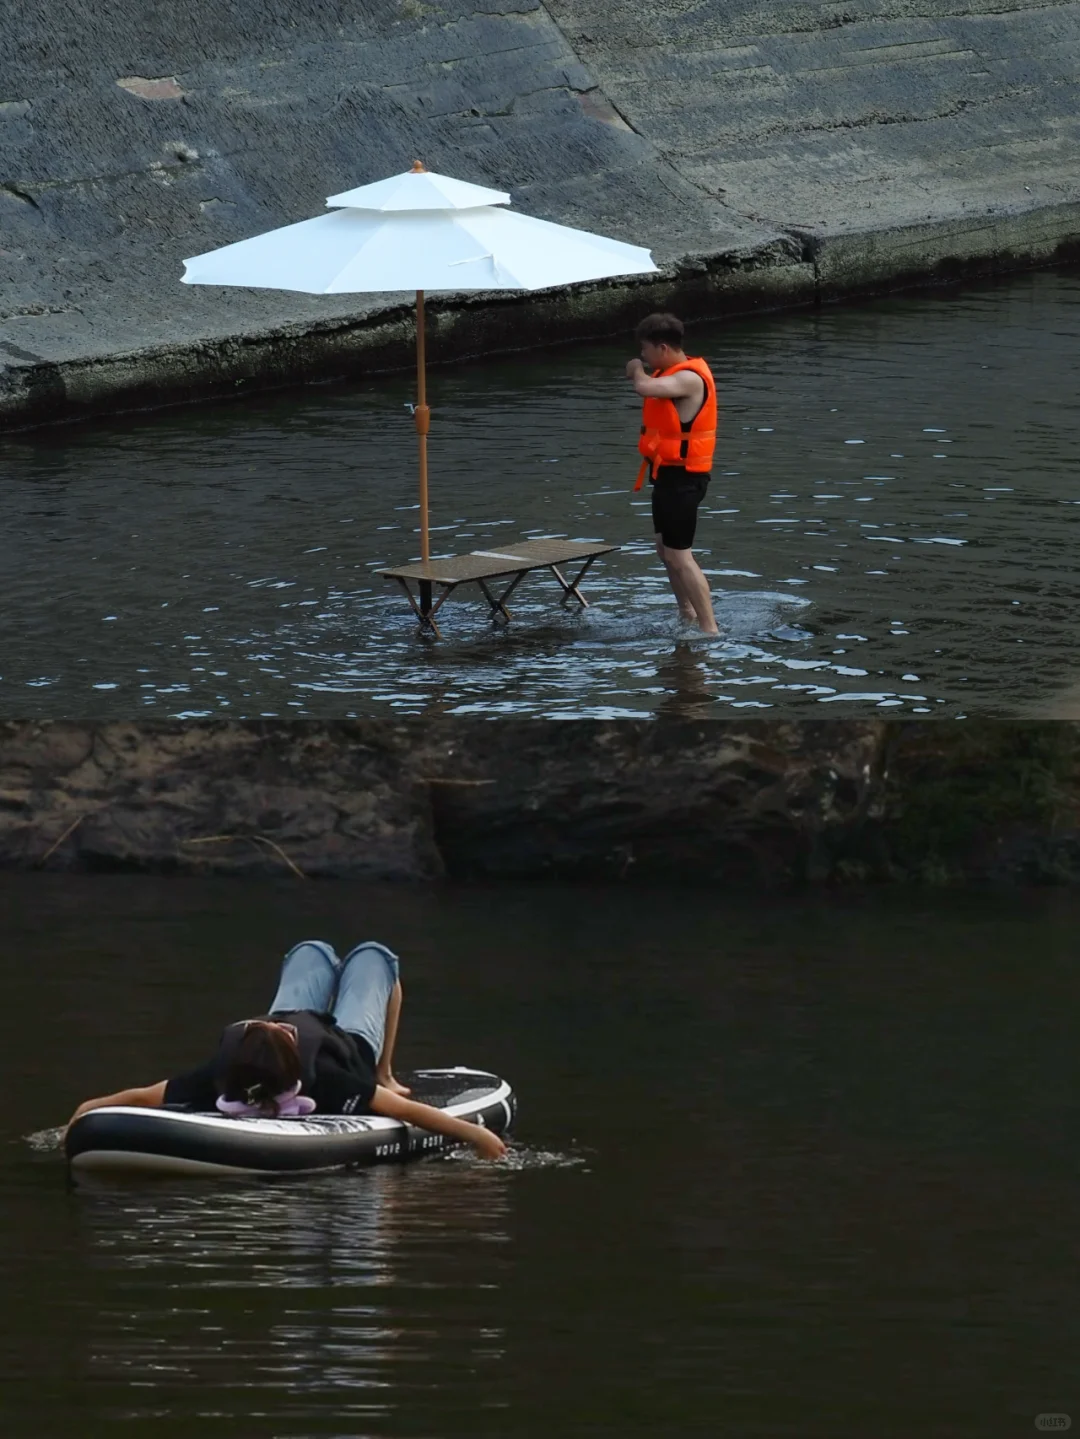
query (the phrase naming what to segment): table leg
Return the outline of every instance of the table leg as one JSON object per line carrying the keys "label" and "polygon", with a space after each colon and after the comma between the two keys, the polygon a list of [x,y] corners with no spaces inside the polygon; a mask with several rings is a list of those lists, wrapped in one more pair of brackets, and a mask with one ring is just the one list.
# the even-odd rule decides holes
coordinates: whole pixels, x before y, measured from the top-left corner
{"label": "table leg", "polygon": [[512,581],[503,592],[499,599],[499,603],[509,619],[509,612],[505,610],[505,601],[527,575],[528,570],[523,570],[518,572]]}
{"label": "table leg", "polygon": [[564,592],[562,601],[563,605],[571,595],[578,600],[582,607],[590,607],[578,587],[597,556],[591,556],[587,561],[575,579],[571,583],[566,580],[556,565],[552,565],[549,567],[562,587]]}
{"label": "table leg", "polygon": [[498,597],[494,596],[483,579],[477,581],[488,602],[491,610],[494,623],[508,623],[511,618],[510,612],[506,607],[505,601],[525,576],[528,571],[523,570],[517,573],[514,579]]}
{"label": "table leg", "polygon": [[421,590],[426,583],[428,592],[427,598],[428,606],[425,612],[423,605],[424,597],[421,591],[421,601],[419,605],[405,579],[397,578],[420,623],[418,634],[421,635],[430,630],[437,639],[442,639],[441,632],[434,617],[454,586],[448,587],[435,605],[431,607],[431,582],[420,581]]}

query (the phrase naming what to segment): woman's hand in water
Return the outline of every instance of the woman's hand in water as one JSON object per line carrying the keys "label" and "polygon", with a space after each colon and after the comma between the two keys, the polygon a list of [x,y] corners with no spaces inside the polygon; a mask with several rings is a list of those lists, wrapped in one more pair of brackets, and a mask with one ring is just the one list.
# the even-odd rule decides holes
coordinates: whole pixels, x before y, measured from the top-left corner
{"label": "woman's hand in water", "polygon": [[63,1132],[65,1136],[73,1124],[85,1113],[95,1106],[91,1103],[84,1103],[77,1108],[71,1116],[64,1128]]}
{"label": "woman's hand in water", "polygon": [[125,1090],[109,1095],[87,1100],[78,1106],[68,1123],[68,1128],[78,1119],[90,1111],[100,1108],[114,1106],[158,1107],[163,1104],[167,1081],[162,1081],[154,1085]]}
{"label": "woman's hand in water", "polygon": [[444,1110],[397,1095],[380,1085],[376,1089],[371,1104],[371,1112],[435,1133],[440,1133],[469,1144],[483,1157],[492,1160],[502,1158],[506,1151],[506,1146],[498,1136],[481,1126],[448,1114]]}
{"label": "woman's hand in water", "polygon": [[479,1126],[473,1126],[478,1132],[474,1138],[470,1137],[470,1142],[476,1153],[482,1158],[489,1160],[497,1160],[503,1158],[507,1152],[507,1147],[503,1140],[495,1133]]}

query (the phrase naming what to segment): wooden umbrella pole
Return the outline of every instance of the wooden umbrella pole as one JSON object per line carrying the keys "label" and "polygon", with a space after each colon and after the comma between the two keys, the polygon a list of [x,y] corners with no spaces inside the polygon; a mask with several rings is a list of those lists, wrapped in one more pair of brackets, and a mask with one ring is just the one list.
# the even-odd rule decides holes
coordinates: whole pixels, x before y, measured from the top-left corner
{"label": "wooden umbrella pole", "polygon": [[[416,291],[417,399],[414,416],[418,439],[419,481],[419,497],[422,563],[427,565],[430,560],[428,493],[427,438],[430,426],[430,413],[426,396],[425,306],[423,290]],[[427,620],[437,636],[433,618],[433,584],[428,578],[419,581],[420,607],[422,626]],[[412,166],[412,173],[423,173],[426,167],[418,159]]]}
{"label": "wooden umbrella pole", "polygon": [[427,404],[426,394],[425,316],[424,291],[417,291],[416,299],[417,355],[417,386],[418,400],[414,414],[419,450],[419,492],[422,562],[426,564],[430,559],[428,500],[427,436],[430,428],[430,410]]}

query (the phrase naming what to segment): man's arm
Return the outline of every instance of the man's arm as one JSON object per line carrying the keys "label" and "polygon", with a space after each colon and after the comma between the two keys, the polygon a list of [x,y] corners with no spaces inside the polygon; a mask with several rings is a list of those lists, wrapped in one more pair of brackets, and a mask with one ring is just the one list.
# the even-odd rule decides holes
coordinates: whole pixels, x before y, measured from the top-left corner
{"label": "man's arm", "polygon": [[119,1106],[159,1107],[163,1104],[167,1081],[162,1081],[150,1086],[129,1089],[106,1096],[87,1100],[78,1107],[72,1116],[70,1124],[87,1112],[103,1107]]}
{"label": "man's arm", "polygon": [[506,1154],[506,1146],[500,1137],[484,1127],[457,1118],[436,1107],[403,1098],[378,1085],[370,1106],[371,1112],[438,1133],[468,1142],[484,1158],[497,1159]]}
{"label": "man's arm", "polygon": [[650,377],[641,360],[635,359],[629,362],[626,368],[627,377],[631,380],[637,393],[643,397],[664,398],[675,400],[682,398],[701,398],[705,382],[694,370],[681,370],[671,375],[654,378]]}

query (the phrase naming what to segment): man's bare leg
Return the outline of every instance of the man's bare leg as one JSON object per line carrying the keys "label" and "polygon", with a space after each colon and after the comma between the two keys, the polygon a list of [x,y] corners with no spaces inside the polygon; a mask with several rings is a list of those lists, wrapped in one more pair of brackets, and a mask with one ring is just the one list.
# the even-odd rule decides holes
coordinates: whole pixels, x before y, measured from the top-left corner
{"label": "man's bare leg", "polygon": [[698,621],[697,613],[691,600],[685,592],[679,572],[665,560],[665,565],[670,583],[677,600],[680,618],[684,623],[697,625]]}
{"label": "man's bare leg", "polygon": [[[719,630],[714,615],[709,585],[690,549],[675,549],[664,545],[662,556],[683,614],[688,618],[695,619],[700,629],[707,634],[718,634]],[[684,602],[689,604],[693,615],[685,615]]]}
{"label": "man's bare leg", "polygon": [[655,536],[656,552],[665,565],[670,584],[677,601],[680,617],[686,623],[697,623],[697,615],[691,599],[682,587],[679,573],[672,567],[667,558],[667,553],[661,536],[658,532]]}
{"label": "man's bare leg", "polygon": [[393,1074],[392,1066],[393,1054],[396,1042],[403,1000],[402,983],[398,980],[393,987],[387,1006],[384,1040],[382,1052],[378,1059],[377,1072],[377,1080],[379,1085],[397,1095],[409,1095],[411,1091],[397,1081]]}

